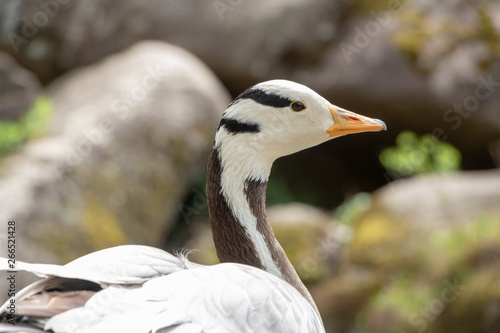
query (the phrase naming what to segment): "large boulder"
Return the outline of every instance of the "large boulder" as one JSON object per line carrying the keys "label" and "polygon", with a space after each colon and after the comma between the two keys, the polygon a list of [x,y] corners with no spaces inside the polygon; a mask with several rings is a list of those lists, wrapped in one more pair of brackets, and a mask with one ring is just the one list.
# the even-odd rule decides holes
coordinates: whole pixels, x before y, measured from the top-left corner
{"label": "large boulder", "polygon": [[83,4],[64,0],[47,0],[34,3],[26,1],[13,1],[7,0],[0,5],[0,47],[16,55],[24,64],[37,72],[45,81],[49,81],[63,72],[76,66],[92,63],[107,55],[120,51],[138,40],[152,38],[165,40],[185,48],[199,56],[225,80],[229,80],[237,92],[254,82],[279,73],[286,77],[289,69],[316,61],[327,43],[331,43],[345,8],[344,4],[325,0],[305,1],[276,1],[271,5],[263,0],[250,2],[218,0],[209,2],[200,2],[191,0],[180,2],[151,0],[140,2],[129,0],[88,1]]}
{"label": "large boulder", "polygon": [[[142,42],[88,67],[73,71],[55,82],[48,88],[54,107],[53,127],[45,137],[29,143],[16,154],[3,160],[0,171],[0,221],[16,220],[19,260],[63,263],[89,252],[114,245],[131,243],[159,245],[169,230],[169,226],[179,213],[179,205],[193,181],[202,173],[219,119],[229,101],[228,94],[209,69],[195,57],[182,49],[162,42]],[[0,232],[3,238],[8,229],[4,228]]]}
{"label": "large boulder", "polygon": [[[357,263],[370,264],[377,263],[383,266],[390,266],[413,269],[418,268],[420,258],[419,254],[431,239],[441,240],[440,235],[467,233],[467,238],[462,246],[466,247],[472,244],[471,252],[480,245],[484,230],[499,227],[500,209],[500,171],[463,172],[424,175],[394,182],[380,189],[373,194],[371,206],[357,221],[350,247],[351,259]],[[486,225],[483,229],[482,222]]]}
{"label": "large boulder", "polygon": [[461,172],[442,174],[430,174],[393,182],[374,193],[373,206],[367,214],[383,214],[396,222],[407,225],[414,229],[431,231],[446,228],[455,228],[466,224],[484,215],[500,213],[500,172],[496,170],[476,172]]}
{"label": "large boulder", "polygon": [[387,185],[373,194],[370,208],[356,221],[351,238],[345,248],[339,270],[312,288],[311,292],[323,316],[326,325],[333,332],[351,331],[356,327],[368,332],[463,332],[493,332],[500,324],[500,309],[498,305],[499,290],[497,281],[500,276],[500,244],[497,239],[500,232],[500,171],[483,171],[421,176]]}

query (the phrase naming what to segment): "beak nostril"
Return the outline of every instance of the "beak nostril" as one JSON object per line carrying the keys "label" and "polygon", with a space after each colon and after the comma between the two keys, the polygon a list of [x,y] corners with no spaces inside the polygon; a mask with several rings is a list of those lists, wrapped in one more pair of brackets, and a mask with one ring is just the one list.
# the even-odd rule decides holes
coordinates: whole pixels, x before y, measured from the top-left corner
{"label": "beak nostril", "polygon": [[349,119],[356,121],[360,121],[360,119],[353,116],[348,116]]}

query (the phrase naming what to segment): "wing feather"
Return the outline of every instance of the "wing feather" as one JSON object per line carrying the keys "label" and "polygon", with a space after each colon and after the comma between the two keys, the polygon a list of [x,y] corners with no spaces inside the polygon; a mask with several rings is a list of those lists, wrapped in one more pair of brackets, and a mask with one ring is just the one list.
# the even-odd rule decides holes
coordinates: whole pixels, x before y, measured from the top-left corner
{"label": "wing feather", "polygon": [[[55,276],[67,278],[88,280],[100,284],[141,284],[154,277],[173,273],[187,268],[186,265],[186,259],[175,256],[165,251],[152,247],[136,245],[124,245],[94,252],[79,258],[63,266],[47,264],[31,264],[20,261],[16,261],[16,270],[30,272],[41,277]],[[11,270],[7,264],[7,259],[0,257],[0,270]]]}
{"label": "wing feather", "polygon": [[19,263],[18,268],[47,278],[34,283],[18,293],[18,304],[26,300],[26,309],[51,318],[35,319],[38,324],[45,324],[45,329],[57,332],[99,332],[114,331],[135,333],[164,332],[180,333],[259,332],[324,332],[321,320],[306,299],[293,287],[284,281],[260,269],[240,264],[228,263],[211,266],[204,266],[191,263],[184,257],[177,257],[159,249],[143,246],[121,246],[92,253],[63,266]]}
{"label": "wing feather", "polygon": [[[132,290],[117,286],[103,290],[90,299],[84,307],[68,311],[52,318],[47,324],[46,328],[56,331],[89,332],[102,332],[109,329],[124,332],[181,332],[185,331],[205,332],[323,332],[322,324],[309,303],[301,296],[299,292],[286,282],[264,271],[248,266],[237,264],[218,264],[220,265],[199,267],[150,280],[141,287]],[[80,322],[79,328],[74,326]]]}
{"label": "wing feather", "polygon": [[[35,282],[19,291],[15,297],[17,303],[22,309],[24,305],[21,301],[40,294],[41,300],[32,299],[32,304],[43,302],[47,297],[51,297],[50,293],[43,294],[46,290],[67,291],[88,290],[97,291],[104,287],[111,285],[119,284],[132,286],[139,285],[152,278],[173,273],[185,269],[188,262],[185,257],[177,257],[165,251],[152,247],[136,245],[126,245],[106,249],[83,256],[63,266],[47,264],[31,264],[16,260],[16,270],[29,272],[46,279]],[[6,258],[0,258],[0,270],[11,270]],[[0,308],[0,314],[4,312],[10,301],[10,298]],[[41,308],[27,314],[41,313]],[[90,286],[90,282],[97,286]],[[58,295],[60,300],[64,296]],[[24,309],[29,310],[29,306]]]}

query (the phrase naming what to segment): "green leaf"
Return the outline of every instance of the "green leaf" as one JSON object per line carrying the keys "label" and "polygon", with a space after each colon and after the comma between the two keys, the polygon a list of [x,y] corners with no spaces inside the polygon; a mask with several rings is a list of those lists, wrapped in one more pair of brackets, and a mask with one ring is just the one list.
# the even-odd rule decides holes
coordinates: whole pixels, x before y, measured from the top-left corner
{"label": "green leaf", "polygon": [[48,125],[53,113],[53,105],[49,96],[41,95],[36,98],[29,110],[17,121],[0,121],[0,158],[5,156],[9,152],[18,147],[28,140],[31,139],[37,138],[45,134]]}
{"label": "green leaf", "polygon": [[423,135],[419,137],[413,132],[409,131],[403,131],[396,137],[396,146],[387,148],[382,151],[379,157],[380,161],[384,167],[394,175],[398,177],[407,177],[418,174],[433,172],[448,172],[460,169],[461,159],[460,151],[449,143],[445,142],[441,142],[434,136],[430,134]]}

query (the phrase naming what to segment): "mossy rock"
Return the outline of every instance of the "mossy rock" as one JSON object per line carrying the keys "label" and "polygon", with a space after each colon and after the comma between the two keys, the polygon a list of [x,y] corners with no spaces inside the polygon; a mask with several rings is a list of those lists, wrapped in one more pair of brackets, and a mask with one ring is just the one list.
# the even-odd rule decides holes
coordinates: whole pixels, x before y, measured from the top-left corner
{"label": "mossy rock", "polygon": [[[366,309],[358,314],[365,324],[368,331],[376,332],[491,332],[491,328],[500,326],[500,289],[497,282],[500,276],[500,243],[496,235],[500,234],[499,215],[494,214],[488,217],[482,217],[463,227],[439,231],[429,234],[414,232],[400,239],[399,244],[400,252],[405,253],[408,247],[409,237],[417,239],[421,246],[413,247],[412,253],[401,256],[407,262],[394,264],[386,260],[374,260],[372,268],[385,273],[384,287],[372,295]],[[379,252],[379,256],[392,258],[395,254]],[[373,249],[364,248],[373,255]],[[389,252],[395,249],[386,248]]]}

